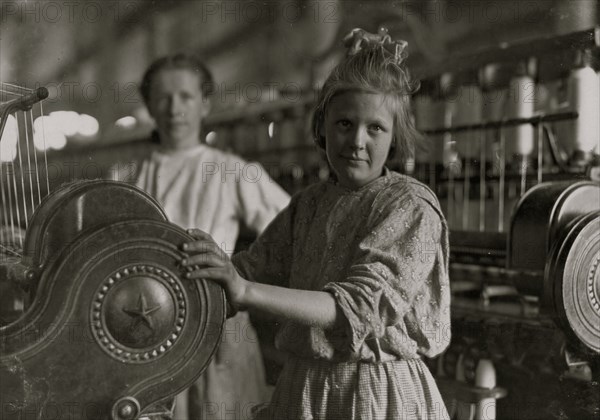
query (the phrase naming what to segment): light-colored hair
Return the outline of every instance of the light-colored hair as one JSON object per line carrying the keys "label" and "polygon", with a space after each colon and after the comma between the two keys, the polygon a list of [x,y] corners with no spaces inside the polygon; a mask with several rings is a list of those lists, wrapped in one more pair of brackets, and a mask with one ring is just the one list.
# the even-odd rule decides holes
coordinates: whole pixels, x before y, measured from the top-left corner
{"label": "light-colored hair", "polygon": [[353,55],[347,57],[333,69],[322,87],[312,119],[312,131],[316,144],[325,151],[326,145],[325,137],[321,134],[323,130],[327,108],[335,95],[350,91],[383,94],[394,117],[393,139],[388,159],[393,158],[398,164],[401,171],[405,171],[407,162],[414,157],[415,143],[422,138],[421,134],[416,130],[410,107],[410,96],[416,92],[420,85],[418,81],[412,80],[407,69],[402,62],[405,56],[399,57],[391,53],[381,45],[368,45],[363,47]]}

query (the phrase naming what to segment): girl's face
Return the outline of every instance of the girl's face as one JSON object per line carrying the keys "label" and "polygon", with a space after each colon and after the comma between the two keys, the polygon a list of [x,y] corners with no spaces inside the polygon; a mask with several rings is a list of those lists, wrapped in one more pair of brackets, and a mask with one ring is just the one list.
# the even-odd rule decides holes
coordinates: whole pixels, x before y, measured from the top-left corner
{"label": "girl's face", "polygon": [[326,154],[330,165],[337,176],[338,181],[341,185],[351,189],[357,189],[382,175],[383,167],[387,159],[393,139],[394,125],[393,115],[383,94],[360,92],[344,92],[333,97],[326,109],[324,126],[326,143]]}
{"label": "girl's face", "polygon": [[201,82],[199,76],[189,69],[163,69],[156,74],[152,80],[148,108],[156,123],[161,139],[161,143],[168,148],[179,149],[184,149],[198,145],[202,119],[207,115],[211,105],[203,96],[201,90]]}

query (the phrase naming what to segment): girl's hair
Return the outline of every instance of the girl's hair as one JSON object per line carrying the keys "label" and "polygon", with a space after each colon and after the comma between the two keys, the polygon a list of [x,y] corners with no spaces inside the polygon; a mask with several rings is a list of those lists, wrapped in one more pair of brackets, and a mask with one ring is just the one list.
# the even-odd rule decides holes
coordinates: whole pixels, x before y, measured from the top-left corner
{"label": "girl's hair", "polygon": [[140,92],[146,104],[150,103],[149,102],[152,84],[153,80],[157,73],[163,70],[180,70],[178,69],[188,70],[198,75],[199,77],[200,88],[203,96],[208,98],[214,91],[214,83],[212,75],[206,66],[196,56],[181,53],[173,55],[162,57],[153,62],[146,71],[143,77],[140,88]]}
{"label": "girl's hair", "polygon": [[384,94],[394,116],[393,140],[388,159],[393,158],[397,161],[401,171],[405,171],[408,160],[414,157],[415,142],[422,138],[415,127],[410,108],[410,96],[418,90],[420,82],[412,80],[407,69],[402,63],[405,56],[391,53],[381,44],[374,45],[363,45],[360,50],[347,57],[334,68],[324,84],[319,96],[312,120],[312,131],[316,144],[325,151],[326,146],[325,137],[320,134],[323,130],[328,106],[334,96],[345,92],[352,91]]}

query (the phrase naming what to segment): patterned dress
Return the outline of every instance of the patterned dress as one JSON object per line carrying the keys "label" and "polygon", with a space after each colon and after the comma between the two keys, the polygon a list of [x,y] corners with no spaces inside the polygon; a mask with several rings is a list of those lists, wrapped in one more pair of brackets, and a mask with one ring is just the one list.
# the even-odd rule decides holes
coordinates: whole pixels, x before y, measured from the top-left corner
{"label": "patterned dress", "polygon": [[332,294],[343,316],[335,327],[326,330],[289,321],[282,322],[276,336],[276,346],[289,355],[270,404],[257,413],[257,418],[282,419],[446,419],[448,415],[434,380],[421,358],[435,356],[446,348],[450,340],[450,295],[448,273],[448,250],[447,228],[436,197],[426,186],[411,178],[387,170],[383,176],[357,190],[348,190],[331,181],[316,184],[294,196],[289,206],[279,214],[248,251],[235,255],[232,260],[240,274],[249,280],[297,289],[327,291]]}

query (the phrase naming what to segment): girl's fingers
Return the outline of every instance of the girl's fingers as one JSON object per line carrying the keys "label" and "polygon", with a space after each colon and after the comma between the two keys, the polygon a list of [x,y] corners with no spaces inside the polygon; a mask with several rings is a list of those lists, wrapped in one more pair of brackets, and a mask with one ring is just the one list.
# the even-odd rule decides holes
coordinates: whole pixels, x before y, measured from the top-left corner
{"label": "girl's fingers", "polygon": [[216,244],[211,240],[199,240],[197,241],[185,243],[182,245],[182,249],[186,252],[206,253],[207,252],[220,253],[220,249],[217,244]]}
{"label": "girl's fingers", "polygon": [[226,281],[223,274],[223,270],[221,268],[210,267],[206,268],[201,268],[185,274],[185,278],[190,279],[202,279],[204,278],[214,280],[220,283],[225,283]]}
{"label": "girl's fingers", "polygon": [[196,244],[205,242],[210,243],[214,243],[213,238],[207,233],[199,229],[193,228],[195,229],[187,229],[186,232],[195,239],[195,241],[191,241],[184,243],[181,247],[184,251],[190,250],[195,246],[198,246],[193,244]]}
{"label": "girl's fingers", "polygon": [[199,229],[195,228],[190,228],[192,229],[187,229],[186,231],[188,234],[196,239],[208,240],[212,240],[212,237],[207,233]]}
{"label": "girl's fingers", "polygon": [[194,266],[194,265],[202,267],[221,267],[225,266],[226,262],[221,256],[213,253],[203,253],[189,256],[183,259],[180,263],[185,267]]}

